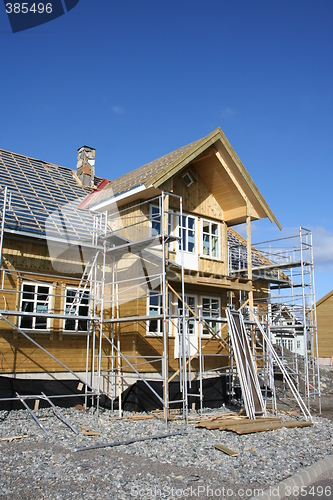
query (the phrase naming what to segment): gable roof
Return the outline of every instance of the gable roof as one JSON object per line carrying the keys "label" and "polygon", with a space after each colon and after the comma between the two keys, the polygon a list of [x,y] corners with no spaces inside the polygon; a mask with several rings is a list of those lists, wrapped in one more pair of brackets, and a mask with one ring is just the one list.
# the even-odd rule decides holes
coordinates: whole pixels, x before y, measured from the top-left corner
{"label": "gable roof", "polygon": [[[12,233],[41,238],[54,238],[91,243],[93,219],[89,211],[85,209],[95,197],[109,195],[108,188],[109,183],[118,195],[145,183],[150,183],[152,178],[169,171],[170,167],[186,160],[202,148],[203,140],[199,140],[161,157],[111,182],[95,176],[95,188],[84,186],[79,182],[75,171],[68,168],[0,149],[0,216],[2,216],[4,197],[4,187],[8,187],[8,195],[5,222],[5,229]],[[231,246],[242,247],[243,258],[246,262],[246,241],[232,228],[228,228],[228,239]],[[266,261],[261,254],[253,251],[252,256],[256,264],[262,264]]]}
{"label": "gable roof", "polygon": [[118,197],[140,187],[147,189],[151,187],[158,188],[166,181],[175,175],[197,158],[209,148],[214,145],[217,147],[223,147],[231,159],[239,180],[246,188],[253,201],[259,205],[265,216],[269,218],[271,222],[275,222],[281,230],[281,226],[257,187],[235,152],[221,129],[219,127],[205,137],[180,148],[138,168],[110,182],[107,188],[94,196],[92,201],[94,208],[112,198],[112,196]]}
{"label": "gable roof", "polygon": [[[49,236],[63,238],[79,238],[84,227],[85,235],[91,226],[91,215],[76,208],[79,201],[85,198],[94,189],[81,186],[73,170],[50,163],[0,149],[0,211],[2,216],[4,197],[4,187],[8,187],[8,201],[6,209],[5,229],[15,233],[29,234],[42,237]],[[102,179],[96,177],[95,181],[98,185]]]}

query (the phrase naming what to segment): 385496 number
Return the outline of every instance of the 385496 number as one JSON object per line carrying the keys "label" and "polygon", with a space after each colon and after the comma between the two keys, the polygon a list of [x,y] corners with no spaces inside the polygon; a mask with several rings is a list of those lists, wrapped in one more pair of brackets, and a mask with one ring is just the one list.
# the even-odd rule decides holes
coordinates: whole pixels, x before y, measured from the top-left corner
{"label": "385496 number", "polygon": [[40,14],[46,13],[48,14],[52,13],[52,2],[45,3],[47,4],[41,3],[33,3],[29,8],[29,4],[26,2],[19,3],[18,1],[14,3],[6,3],[6,13],[9,14],[29,14],[27,13]]}

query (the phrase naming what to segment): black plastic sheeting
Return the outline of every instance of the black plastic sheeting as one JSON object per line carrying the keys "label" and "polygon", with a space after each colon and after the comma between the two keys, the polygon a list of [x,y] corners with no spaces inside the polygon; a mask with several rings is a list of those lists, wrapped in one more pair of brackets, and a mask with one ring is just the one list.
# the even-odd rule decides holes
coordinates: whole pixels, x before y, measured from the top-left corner
{"label": "black plastic sheeting", "polygon": [[[22,409],[23,405],[19,400],[9,401],[1,401],[4,398],[15,398],[17,392],[22,396],[39,396],[43,392],[49,397],[56,406],[65,407],[71,407],[79,404],[83,405],[85,400],[84,395],[84,386],[79,392],[77,380],[54,380],[24,379],[4,377],[0,376],[0,410]],[[126,411],[144,412],[163,408],[162,404],[155,395],[143,381],[139,380],[122,393],[122,408]],[[203,380],[203,406],[213,408],[217,408],[227,401],[226,390],[226,376],[220,376]],[[170,382],[169,387],[169,398],[171,402],[182,399],[178,382]],[[149,381],[150,385],[161,398],[163,395],[163,385],[161,381]],[[199,381],[192,381],[191,387],[188,386],[188,394],[199,394]],[[200,408],[200,397],[188,395],[190,409],[194,402],[196,410]],[[100,407],[111,408],[111,400],[103,395],[100,399]],[[33,410],[35,399],[27,399],[27,403]],[[170,408],[182,408],[182,403],[170,404]],[[50,406],[46,401],[40,400],[40,408]],[[114,401],[114,409],[118,408],[119,402],[117,397]],[[88,398],[88,407],[91,403],[90,397]],[[75,395],[71,397],[63,397],[67,395]]]}
{"label": "black plastic sheeting", "polygon": [[[157,409],[163,409],[162,404],[154,394],[141,379],[131,386],[122,393],[122,408],[126,411],[134,411],[138,412],[149,411]],[[203,406],[213,408],[217,408],[226,402],[226,376],[222,376],[202,380],[203,390]],[[169,396],[170,402],[182,399],[182,395],[179,389],[179,382],[171,382],[169,385]],[[158,395],[162,398],[163,392],[163,384],[159,381],[148,382]],[[192,381],[190,388],[188,384],[188,394],[199,394],[199,381]],[[189,396],[189,408],[194,402],[196,410],[200,408],[200,398],[197,396]],[[182,403],[170,404],[170,408],[182,408]],[[114,408],[118,408],[118,398],[114,402]]]}
{"label": "black plastic sheeting", "polygon": [[[0,377],[0,409],[5,410],[20,409],[24,408],[23,404],[17,400],[13,401],[1,401],[2,398],[16,398],[16,392],[22,396],[41,395],[42,392],[48,396],[56,406],[65,407],[70,407],[79,404],[84,405],[84,385],[81,391],[78,390],[78,380],[52,380],[30,379],[25,379],[5,377]],[[48,402],[40,400],[40,407],[50,407]],[[35,400],[25,400],[31,409],[33,408]],[[62,397],[67,395],[76,395],[73,397]],[[53,396],[61,396],[58,398],[53,398]]]}

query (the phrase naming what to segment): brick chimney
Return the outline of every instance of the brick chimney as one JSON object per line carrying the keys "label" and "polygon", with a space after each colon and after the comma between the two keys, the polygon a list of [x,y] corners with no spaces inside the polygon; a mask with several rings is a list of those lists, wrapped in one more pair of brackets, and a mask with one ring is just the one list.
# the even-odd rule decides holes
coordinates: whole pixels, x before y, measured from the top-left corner
{"label": "brick chimney", "polygon": [[77,174],[78,177],[82,183],[83,186],[92,187],[94,186],[95,164],[95,149],[88,146],[83,146],[78,149]]}

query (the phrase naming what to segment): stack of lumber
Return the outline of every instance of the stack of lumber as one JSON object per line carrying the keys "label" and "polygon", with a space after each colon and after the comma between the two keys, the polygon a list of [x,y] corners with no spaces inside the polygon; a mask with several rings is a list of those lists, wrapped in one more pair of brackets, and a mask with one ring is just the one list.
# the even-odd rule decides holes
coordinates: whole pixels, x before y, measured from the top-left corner
{"label": "stack of lumber", "polygon": [[259,417],[254,420],[249,419],[248,417],[235,414],[223,414],[209,417],[210,418],[204,418],[195,423],[196,427],[202,427],[211,430],[215,429],[232,431],[238,434],[246,434],[280,429],[284,427],[288,428],[312,426],[314,424],[310,421],[288,420],[283,422],[277,417]]}

